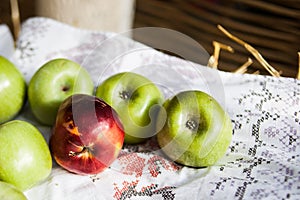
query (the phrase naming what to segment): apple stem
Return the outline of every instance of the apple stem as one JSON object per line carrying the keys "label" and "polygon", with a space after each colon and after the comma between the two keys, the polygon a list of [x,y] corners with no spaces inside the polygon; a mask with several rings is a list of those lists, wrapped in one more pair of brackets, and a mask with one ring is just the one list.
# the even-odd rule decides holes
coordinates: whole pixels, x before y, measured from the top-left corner
{"label": "apple stem", "polygon": [[129,92],[125,91],[121,91],[123,92],[119,92],[119,94],[120,98],[125,99],[123,100],[129,99],[130,95]]}
{"label": "apple stem", "polygon": [[66,92],[67,91],[71,88],[68,86],[63,86],[62,89],[62,91]]}
{"label": "apple stem", "polygon": [[192,119],[189,119],[186,123],[186,127],[191,130],[194,131],[196,131],[198,129],[198,125],[196,121]]}
{"label": "apple stem", "polygon": [[71,151],[69,152],[69,156],[77,156],[83,153],[89,152],[89,148],[84,146],[80,152],[75,152]]}

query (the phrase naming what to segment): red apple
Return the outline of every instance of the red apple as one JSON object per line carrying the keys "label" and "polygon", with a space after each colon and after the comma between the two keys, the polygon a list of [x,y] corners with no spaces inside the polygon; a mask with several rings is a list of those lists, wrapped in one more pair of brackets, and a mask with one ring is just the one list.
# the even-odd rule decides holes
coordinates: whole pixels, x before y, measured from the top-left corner
{"label": "red apple", "polygon": [[50,148],[54,158],[58,164],[67,170],[74,173],[83,175],[96,174],[107,168],[117,157],[122,147],[124,140],[124,133],[122,125],[115,110],[102,100],[94,96],[79,94],[75,94],[68,98],[60,105],[56,119],[56,123],[50,139]]}

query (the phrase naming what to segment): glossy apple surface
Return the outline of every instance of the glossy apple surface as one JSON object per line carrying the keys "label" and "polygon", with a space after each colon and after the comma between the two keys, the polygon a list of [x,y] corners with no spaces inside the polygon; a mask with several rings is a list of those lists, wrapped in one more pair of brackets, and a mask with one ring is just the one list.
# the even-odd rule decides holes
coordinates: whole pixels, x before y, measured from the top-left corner
{"label": "glossy apple surface", "polygon": [[125,143],[134,144],[142,142],[156,134],[156,129],[155,127],[157,114],[164,99],[162,93],[156,85],[144,76],[131,72],[122,72],[124,73],[119,73],[112,76],[107,79],[98,86],[96,92],[96,96],[101,98],[115,109],[119,115],[123,124],[125,132]]}
{"label": "glossy apple surface", "polygon": [[19,71],[15,66],[15,65],[5,58],[1,56],[0,57],[0,104],[1,102],[0,111],[0,124],[5,122],[11,119],[17,115],[23,106],[25,98],[26,92],[26,84],[22,75]]}
{"label": "glossy apple surface", "polygon": [[94,96],[80,94],[76,94],[69,97],[62,103],[59,109],[54,129],[50,139],[50,146],[52,154],[59,165],[71,172],[84,175],[91,174],[96,174],[107,168],[117,157],[122,147],[124,140],[124,132],[121,123],[118,118],[117,113],[107,104],[102,100]]}
{"label": "glossy apple surface", "polygon": [[206,93],[199,91],[185,91],[178,94],[164,103],[164,108],[159,113],[158,123],[165,119],[165,123],[162,129],[157,133],[157,139],[160,146],[167,156],[168,156],[173,160],[186,166],[201,167],[214,165],[226,152],[231,141],[232,137],[232,124],[228,115],[215,99]]}
{"label": "glossy apple surface", "polygon": [[48,145],[39,130],[29,123],[24,121],[17,120],[13,120],[5,123],[0,126],[0,180],[7,182],[13,185],[19,189],[23,191],[32,187],[42,181],[48,177],[51,171],[52,167],[52,160]]}
{"label": "glossy apple surface", "polygon": [[3,200],[27,200],[26,196],[24,195],[22,191],[19,190],[14,186],[8,183],[0,181],[0,199]]}
{"label": "glossy apple surface", "polygon": [[43,124],[52,126],[55,122],[56,115],[59,107],[63,100],[73,94],[79,93],[86,94],[92,94],[94,88],[93,83],[90,76],[87,71],[78,64],[70,60],[61,58],[62,59],[54,59],[50,61],[45,64],[34,74],[29,83],[28,90],[28,98],[31,109],[34,115],[39,122]]}

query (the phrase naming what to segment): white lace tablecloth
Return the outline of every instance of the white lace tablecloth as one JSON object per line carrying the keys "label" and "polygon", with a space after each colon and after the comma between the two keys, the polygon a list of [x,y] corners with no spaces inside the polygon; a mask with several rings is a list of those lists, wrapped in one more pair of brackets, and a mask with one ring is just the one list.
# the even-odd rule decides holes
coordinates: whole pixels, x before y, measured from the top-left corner
{"label": "white lace tablecloth", "polygon": [[[274,78],[269,76],[253,75],[242,75],[222,72],[164,54],[128,38],[111,33],[95,32],[77,29],[46,18],[31,18],[23,24],[16,50],[9,54],[6,50],[10,48],[10,42],[3,44],[3,34],[0,30],[0,54],[5,53],[18,66],[28,82],[35,71],[48,60],[59,57],[64,57],[75,61],[81,64],[89,71],[96,85],[110,75],[122,71],[135,71],[144,75],[151,79],[161,87],[167,97],[181,90],[187,89],[200,89],[209,93],[215,97],[228,112],[234,126],[232,142],[225,156],[215,166],[197,169],[178,165],[166,158],[160,151],[154,138],[141,145],[124,146],[118,158],[111,166],[103,172],[92,176],[82,176],[69,173],[54,163],[52,172],[48,179],[31,189],[24,192],[29,200],[72,200],[113,199],[117,200],[134,199],[163,199],[167,200],[202,199],[300,199],[300,82],[292,78]],[[17,117],[29,121],[37,126],[48,141],[50,134],[51,127],[40,126],[33,118],[28,107]]]}

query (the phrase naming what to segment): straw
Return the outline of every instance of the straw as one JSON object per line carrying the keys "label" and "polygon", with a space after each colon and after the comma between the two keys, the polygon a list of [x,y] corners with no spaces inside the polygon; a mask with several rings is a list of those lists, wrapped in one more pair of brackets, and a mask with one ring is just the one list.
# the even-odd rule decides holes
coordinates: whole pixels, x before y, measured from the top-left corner
{"label": "straw", "polygon": [[11,15],[13,27],[13,31],[15,40],[17,40],[17,39],[19,35],[21,25],[20,20],[20,15],[18,3],[18,0],[10,0],[11,8]]}

